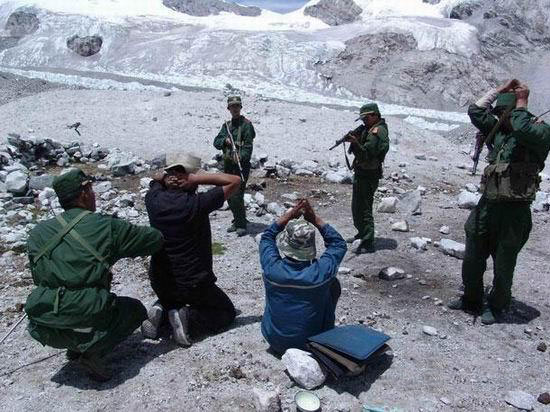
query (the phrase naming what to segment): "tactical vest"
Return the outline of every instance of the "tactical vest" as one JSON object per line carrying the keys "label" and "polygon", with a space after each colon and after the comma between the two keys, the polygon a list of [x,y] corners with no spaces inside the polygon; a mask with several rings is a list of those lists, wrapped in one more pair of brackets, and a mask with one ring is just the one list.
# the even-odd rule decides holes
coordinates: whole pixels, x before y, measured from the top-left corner
{"label": "tactical vest", "polygon": [[539,165],[529,160],[529,152],[526,150],[522,157],[524,161],[514,162],[501,162],[500,158],[509,140],[504,142],[497,155],[495,163],[487,166],[484,170],[481,180],[480,188],[487,200],[494,202],[530,202],[534,201],[540,186]]}
{"label": "tactical vest", "polygon": [[[383,160],[384,162],[385,152],[382,158],[378,157],[361,156],[360,158],[356,155],[353,163],[352,168],[357,171],[358,169],[367,171],[378,170],[381,174]],[[367,140],[368,136],[371,132],[375,134],[374,130],[381,127],[379,122],[377,124],[368,129],[363,130],[360,141],[360,144],[364,144]]]}

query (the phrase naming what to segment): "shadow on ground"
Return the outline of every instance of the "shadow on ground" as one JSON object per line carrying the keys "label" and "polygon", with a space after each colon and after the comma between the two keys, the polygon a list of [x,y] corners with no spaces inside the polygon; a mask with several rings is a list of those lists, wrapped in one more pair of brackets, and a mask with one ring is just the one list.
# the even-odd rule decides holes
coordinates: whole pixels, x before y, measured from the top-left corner
{"label": "shadow on ground", "polygon": [[521,301],[514,299],[511,300],[510,310],[503,314],[503,316],[499,319],[499,323],[514,324],[526,324],[532,321],[540,316],[541,312],[537,309]]}
{"label": "shadow on ground", "polygon": [[269,226],[263,223],[249,222],[247,226],[248,235],[254,237],[258,234],[264,232]]}
{"label": "shadow on ground", "polygon": [[363,374],[353,377],[344,377],[337,380],[331,379],[325,384],[340,394],[345,392],[357,397],[362,393],[368,391],[374,382],[386,371],[391,367],[393,360],[393,354],[387,353],[378,357],[367,365],[366,370]]}
{"label": "shadow on ground", "polygon": [[394,239],[390,238],[375,238],[375,247],[376,251],[385,250],[394,250],[398,247],[398,242]]}

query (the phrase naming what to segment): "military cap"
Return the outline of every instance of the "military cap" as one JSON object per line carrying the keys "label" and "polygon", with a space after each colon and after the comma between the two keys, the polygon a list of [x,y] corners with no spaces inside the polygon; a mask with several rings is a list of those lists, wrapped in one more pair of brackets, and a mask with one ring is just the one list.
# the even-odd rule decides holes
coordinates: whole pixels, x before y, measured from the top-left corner
{"label": "military cap", "polygon": [[165,169],[165,171],[178,167],[183,167],[187,173],[196,173],[201,167],[201,159],[198,157],[188,153],[174,153],[168,155],[168,165]]}
{"label": "military cap", "polygon": [[84,186],[92,182],[91,178],[84,173],[81,169],[74,168],[66,172],[55,177],[52,186],[58,197],[61,202],[65,201],[69,201],[77,197],[81,192]]}
{"label": "military cap", "polygon": [[515,107],[516,103],[516,97],[515,93],[499,93],[496,102],[492,112],[497,115],[501,113],[505,110],[510,107]]}
{"label": "military cap", "polygon": [[229,96],[227,100],[227,105],[228,107],[232,105],[238,105],[242,106],[242,100],[240,96]]}
{"label": "military cap", "polygon": [[314,227],[303,219],[298,219],[289,222],[284,231],[281,232],[277,237],[277,244],[280,251],[286,256],[299,261],[310,261],[316,258],[316,254],[315,233],[316,231]]}
{"label": "military cap", "polygon": [[355,119],[357,120],[355,121],[363,119],[367,114],[371,114],[374,113],[380,115],[380,112],[377,104],[375,103],[369,103],[362,106],[361,107],[359,113],[359,118]]}

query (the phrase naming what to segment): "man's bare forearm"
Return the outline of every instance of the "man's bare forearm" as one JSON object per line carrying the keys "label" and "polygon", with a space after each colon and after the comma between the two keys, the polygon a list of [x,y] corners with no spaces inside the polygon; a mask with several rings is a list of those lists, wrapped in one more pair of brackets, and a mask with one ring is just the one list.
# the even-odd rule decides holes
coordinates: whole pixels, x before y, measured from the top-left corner
{"label": "man's bare forearm", "polygon": [[242,179],[238,176],[229,174],[221,173],[210,174],[206,173],[202,173],[200,174],[194,174],[190,176],[189,180],[193,183],[199,185],[227,186],[228,185],[239,185]]}

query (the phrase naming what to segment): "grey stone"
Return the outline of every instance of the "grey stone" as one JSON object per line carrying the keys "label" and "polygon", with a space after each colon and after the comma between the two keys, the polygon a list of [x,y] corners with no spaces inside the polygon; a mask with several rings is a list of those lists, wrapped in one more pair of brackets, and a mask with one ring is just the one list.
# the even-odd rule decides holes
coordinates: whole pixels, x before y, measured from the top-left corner
{"label": "grey stone", "polygon": [[431,336],[437,336],[438,332],[436,328],[429,326],[423,326],[423,333],[428,335]]}
{"label": "grey stone", "polygon": [[351,184],[353,178],[352,173],[345,169],[340,169],[336,171],[328,171],[324,176],[324,180],[331,183],[344,184]]}
{"label": "grey stone", "polygon": [[509,391],[504,398],[505,402],[520,410],[533,411],[536,401],[535,397],[525,392],[517,390]]}
{"label": "grey stone", "polygon": [[120,177],[125,176],[130,174],[134,174],[136,170],[136,166],[134,161],[125,161],[127,162],[122,162],[115,165],[111,166],[111,171],[114,177]]}
{"label": "grey stone", "polygon": [[[291,172],[291,169],[285,167],[280,165],[277,165],[276,168],[276,172],[279,177],[286,177],[290,176]],[[267,169],[267,166],[265,166],[263,167]]]}
{"label": "grey stone", "polygon": [[7,192],[7,187],[6,183],[2,182],[0,182],[0,193],[4,193]]}
{"label": "grey stone", "polygon": [[478,186],[472,183],[469,183],[465,185],[465,189],[470,192],[473,193],[477,193],[478,191]]}
{"label": "grey stone", "polygon": [[393,223],[391,229],[393,231],[404,232],[408,232],[409,230],[409,225],[407,221],[404,220]]}
{"label": "grey stone", "polygon": [[428,240],[427,238],[415,237],[409,239],[410,241],[411,246],[416,249],[423,251],[427,250]]}
{"label": "grey stone", "polygon": [[278,216],[282,216],[285,212],[285,210],[282,206],[275,202],[272,202],[268,204],[266,209],[268,213]]}
{"label": "grey stone", "polygon": [[360,16],[363,10],[352,0],[320,0],[315,4],[304,8],[304,15],[306,15],[320,19],[325,23],[331,26],[335,26],[354,22],[360,19]]}
{"label": "grey stone", "polygon": [[320,386],[325,382],[326,376],[317,361],[312,357],[310,353],[297,349],[292,348],[287,350],[281,358],[289,374],[296,383],[302,387],[310,390]]}
{"label": "grey stone", "polygon": [[418,215],[422,214],[422,201],[421,192],[418,190],[413,190],[415,191],[408,192],[404,194],[399,197],[398,207],[400,211],[406,213],[410,215]]}
{"label": "grey stone", "polygon": [[163,153],[153,158],[150,163],[153,168],[157,169],[161,169],[167,166],[166,159],[166,155],[167,154]]}
{"label": "grey stone", "polygon": [[455,257],[459,259],[463,259],[465,254],[465,245],[461,243],[448,239],[442,239],[439,243],[439,247],[442,252],[447,255]]}
{"label": "grey stone", "polygon": [[111,190],[112,188],[112,183],[109,181],[103,181],[96,183],[93,187],[95,193],[101,194],[105,193]]}
{"label": "grey stone", "polygon": [[442,226],[439,230],[439,232],[446,235],[450,233],[450,228],[447,226]]}
{"label": "grey stone", "polygon": [[307,177],[314,176],[314,173],[308,170],[304,169],[297,169],[295,172],[296,175],[299,176],[305,176]]}
{"label": "grey stone", "polygon": [[94,55],[98,53],[101,49],[103,42],[102,37],[98,35],[88,36],[81,37],[77,35],[75,35],[69,38],[68,37],[66,44],[69,49],[83,57],[89,57]]}
{"label": "grey stone", "polygon": [[381,200],[378,206],[377,211],[381,213],[394,213],[397,211],[397,207],[398,199],[395,197],[388,197],[381,199]]}
{"label": "grey stone", "polygon": [[221,12],[228,12],[245,16],[259,16],[261,13],[261,9],[253,6],[244,6],[220,0],[163,0],[163,5],[179,12],[194,16],[202,16],[217,15]]}
{"label": "grey stone", "polygon": [[28,176],[25,172],[20,170],[16,170],[8,174],[6,178],[6,187],[7,191],[16,195],[21,195],[26,193],[27,189],[27,184]]}
{"label": "grey stone", "polygon": [[392,281],[401,279],[405,278],[405,272],[403,269],[396,267],[384,267],[379,273],[379,278],[385,280]]}
{"label": "grey stone", "polygon": [[258,206],[263,206],[265,203],[265,199],[264,195],[260,192],[256,192],[254,196],[255,201]]}
{"label": "grey stone", "polygon": [[464,190],[459,194],[458,199],[458,204],[460,208],[465,209],[473,209],[478,203],[481,197],[481,194],[477,193],[473,193],[466,190]]}
{"label": "grey stone", "polygon": [[278,392],[274,391],[269,391],[259,388],[253,388],[253,392],[255,396],[255,405],[256,411],[261,412],[278,412],[282,411],[280,398]]}
{"label": "grey stone", "polygon": [[31,176],[29,180],[29,188],[33,190],[42,190],[46,188],[47,187],[52,187],[54,176],[46,174],[42,174],[44,175],[36,176]]}
{"label": "grey stone", "polygon": [[8,18],[6,23],[5,28],[10,34],[12,36],[16,38],[20,38],[34,33],[38,30],[40,25],[40,21],[37,16],[35,12],[30,9],[17,10],[11,14]]}
{"label": "grey stone", "polygon": [[426,160],[426,155],[424,154],[417,154],[413,157],[415,157],[415,159],[420,160]]}
{"label": "grey stone", "polygon": [[546,212],[550,210],[550,196],[549,194],[545,192],[540,191],[536,193],[536,197],[531,207],[534,213],[535,212]]}

